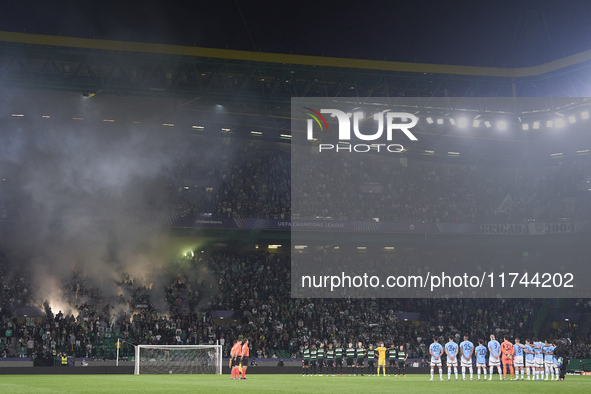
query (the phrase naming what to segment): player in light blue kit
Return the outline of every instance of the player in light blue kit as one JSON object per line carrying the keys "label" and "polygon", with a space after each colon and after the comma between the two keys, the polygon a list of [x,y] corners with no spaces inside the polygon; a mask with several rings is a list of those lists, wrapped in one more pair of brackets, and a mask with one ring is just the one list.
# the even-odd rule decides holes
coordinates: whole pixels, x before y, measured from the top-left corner
{"label": "player in light blue kit", "polygon": [[500,343],[496,340],[494,335],[490,335],[490,340],[488,344],[488,349],[490,353],[489,362],[490,376],[489,380],[492,380],[493,376],[494,367],[496,367],[501,381],[503,379],[501,367],[501,357],[500,359],[501,348]]}
{"label": "player in light blue kit", "polygon": [[470,380],[473,380],[473,372],[472,357],[474,349],[474,344],[468,340],[468,336],[466,335],[464,336],[464,340],[461,344],[460,342],[461,362],[463,380],[465,380],[466,367],[468,367],[470,375]]}
{"label": "player in light blue kit", "polygon": [[[554,372],[554,365],[553,354],[555,347],[547,339],[543,346],[544,362],[544,367],[547,381],[550,380],[554,380],[555,377]],[[551,375],[551,379],[550,378]]]}
{"label": "player in light blue kit", "polygon": [[527,377],[527,380],[531,380],[531,375],[535,376],[535,367],[534,352],[534,348],[529,338],[527,340],[526,338],[526,343],[524,351],[525,355],[525,361]]}
{"label": "player in light blue kit", "polygon": [[558,340],[554,339],[553,342],[554,349],[553,356],[554,367],[555,375],[555,380],[559,380],[560,370],[559,363],[555,353],[557,353],[555,351],[558,344]]}
{"label": "player in light blue kit", "polygon": [[538,341],[538,337],[534,337],[533,340],[534,353],[535,375],[535,380],[540,380],[544,380],[544,369],[543,350],[541,341]]}
{"label": "player in light blue kit", "polygon": [[453,336],[449,336],[449,342],[445,346],[445,351],[447,356],[447,360],[448,380],[449,382],[451,379],[451,372],[453,367],[456,379],[457,382],[458,378],[458,371],[457,367],[458,363],[458,346],[455,342]]}
{"label": "player in light blue kit", "polygon": [[524,352],[525,346],[520,343],[520,338],[515,338],[515,342],[514,346],[515,354],[513,362],[515,369],[516,376],[516,380],[519,379],[519,372],[521,372],[521,380],[524,380]]}
{"label": "player in light blue kit", "polygon": [[443,348],[439,342],[439,338],[433,338],[434,342],[430,345],[429,350],[430,355],[431,353],[431,376],[430,381],[433,381],[434,369],[435,365],[439,367],[440,381],[443,381],[443,374],[441,358],[443,352]]}
{"label": "player in light blue kit", "polygon": [[486,361],[487,348],[483,345],[485,340],[479,339],[478,341],[479,345],[475,349],[476,358],[477,372],[478,377],[477,380],[480,380],[481,372],[482,371],[484,375],[484,380],[487,380]]}

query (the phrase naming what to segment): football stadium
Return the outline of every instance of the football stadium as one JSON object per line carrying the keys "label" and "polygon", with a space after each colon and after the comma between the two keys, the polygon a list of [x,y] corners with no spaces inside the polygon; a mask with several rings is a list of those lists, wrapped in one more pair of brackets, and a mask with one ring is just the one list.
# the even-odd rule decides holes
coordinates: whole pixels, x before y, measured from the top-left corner
{"label": "football stadium", "polygon": [[[587,392],[591,391],[591,277],[588,266],[591,244],[591,49],[517,65],[479,65],[478,55],[466,62],[417,62],[318,54],[234,49],[10,30],[0,31],[0,390],[7,393],[84,392],[342,392],[346,391],[459,392]],[[250,40],[254,41],[241,8],[237,6]],[[538,20],[527,12],[527,24]]]}

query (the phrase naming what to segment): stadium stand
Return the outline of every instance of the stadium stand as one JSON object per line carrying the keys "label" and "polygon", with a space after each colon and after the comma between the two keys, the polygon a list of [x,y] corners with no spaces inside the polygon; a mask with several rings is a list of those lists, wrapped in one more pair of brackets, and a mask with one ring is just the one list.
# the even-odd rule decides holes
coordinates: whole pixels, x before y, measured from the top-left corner
{"label": "stadium stand", "polygon": [[[366,343],[376,343],[381,340],[406,346],[411,358],[425,358],[429,341],[433,336],[459,335],[464,332],[474,338],[482,338],[489,334],[526,337],[533,334],[533,321],[544,300],[536,299],[466,299],[453,302],[443,299],[291,299],[289,291],[289,256],[262,252],[240,253],[217,252],[196,254],[192,259],[194,264],[207,264],[214,272],[219,284],[219,291],[201,311],[195,308],[200,302],[198,295],[185,291],[185,299],[178,298],[187,285],[177,279],[166,284],[162,300],[149,298],[145,287],[136,285],[129,279],[120,283],[130,290],[131,300],[102,298],[98,289],[86,288],[83,281],[74,274],[66,287],[66,293],[75,311],[54,313],[46,302],[43,319],[35,323],[15,315],[16,307],[33,302],[31,285],[2,271],[3,284],[0,335],[3,358],[50,355],[54,351],[77,357],[100,359],[114,359],[117,339],[122,339],[121,357],[132,358],[133,350],[132,344],[202,344],[224,342],[226,356],[233,340],[240,335],[251,338],[252,354],[260,358],[297,358],[304,342],[319,342],[360,340]],[[573,337],[575,357],[589,357],[589,335],[580,336],[572,330],[563,330],[548,334]],[[235,321],[225,321],[212,318],[212,311],[230,310],[235,312]],[[414,321],[403,321],[405,311],[421,317]],[[580,311],[588,310],[590,300],[579,300]],[[27,343],[33,341],[34,349],[27,354]],[[88,300],[76,305],[76,298]],[[155,309],[158,304],[165,309]]]}
{"label": "stadium stand", "polygon": [[[306,184],[312,189],[303,192],[316,196],[305,206],[291,206],[290,152],[278,143],[275,150],[269,150],[267,146],[252,146],[247,149],[222,146],[219,161],[205,159],[207,148],[196,146],[193,152],[194,156],[170,172],[167,203],[175,212],[169,217],[142,218],[146,221],[167,225],[180,222],[188,216],[289,219],[297,211],[297,219],[327,218],[335,220],[371,220],[375,218],[388,222],[449,223],[473,223],[493,220],[497,222],[524,222],[530,220],[552,221],[559,220],[586,220],[591,218],[591,195],[580,189],[591,175],[591,160],[586,156],[541,167],[510,168],[481,165],[449,165],[409,160],[407,166],[392,166],[391,158],[369,156],[362,166],[348,165],[346,157],[332,164],[329,156],[319,156],[323,164],[311,163],[297,173],[311,181]],[[10,193],[10,184],[4,184],[0,193],[3,219],[35,216],[35,206],[25,205]],[[355,187],[347,186],[337,176],[338,171],[329,171],[336,165],[347,167],[351,178],[357,180]],[[364,184],[379,185],[381,192],[367,194],[359,186]],[[509,194],[513,205],[501,211],[495,211]],[[326,174],[317,169],[326,167]]]}

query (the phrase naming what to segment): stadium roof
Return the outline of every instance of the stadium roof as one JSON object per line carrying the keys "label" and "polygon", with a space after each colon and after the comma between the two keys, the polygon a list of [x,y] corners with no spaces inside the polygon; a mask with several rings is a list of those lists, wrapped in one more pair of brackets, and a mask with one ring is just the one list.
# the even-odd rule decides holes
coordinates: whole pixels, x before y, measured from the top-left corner
{"label": "stadium roof", "polygon": [[0,41],[7,42],[25,44],[110,51],[132,52],[207,58],[269,63],[339,68],[412,73],[422,73],[456,75],[509,78],[524,78],[537,76],[587,62],[591,60],[591,50],[586,51],[535,66],[508,68],[415,63],[331,57],[282,54],[236,50],[194,47],[175,45],[135,42],[115,41],[96,39],[31,34],[12,32],[0,32]]}
{"label": "stadium roof", "polygon": [[[185,122],[190,129],[194,118],[202,119],[205,112],[214,113],[216,104],[224,107],[225,121],[232,120],[232,133],[241,133],[250,138],[253,127],[266,132],[262,139],[279,140],[290,130],[290,102],[292,97],[337,97],[355,102],[367,97],[388,97],[395,106],[400,98],[416,97],[419,106],[429,107],[429,113],[449,119],[458,109],[469,109],[471,116],[487,116],[493,113],[503,113],[503,107],[491,112],[489,97],[537,97],[534,108],[508,108],[506,112],[518,117],[525,113],[544,116],[561,111],[568,116],[572,112],[579,116],[581,106],[588,106],[584,99],[564,99],[568,97],[588,97],[591,93],[591,50],[532,67],[506,68],[442,65],[280,54],[145,43],[5,32],[0,32],[0,86],[4,87],[2,95],[12,99],[11,88],[23,91],[51,90],[55,92],[77,92],[89,96],[96,94],[168,99],[174,102],[175,113],[186,120],[175,119],[175,124]],[[462,139],[524,139],[523,135],[492,135],[484,129],[477,133],[461,134]],[[433,142],[438,134],[445,139],[459,137],[435,125],[428,132]],[[456,97],[447,108],[433,108],[428,106],[438,97]],[[357,102],[362,106],[371,103]]]}
{"label": "stadium roof", "polygon": [[512,68],[484,67],[413,63],[267,53],[182,46],[55,36],[7,32],[0,32],[0,84],[10,86],[125,94],[155,95],[198,98],[220,102],[288,103],[291,97],[377,97],[532,97],[555,96],[584,97],[591,93],[591,75],[588,71],[591,64],[591,50],[532,67]]}

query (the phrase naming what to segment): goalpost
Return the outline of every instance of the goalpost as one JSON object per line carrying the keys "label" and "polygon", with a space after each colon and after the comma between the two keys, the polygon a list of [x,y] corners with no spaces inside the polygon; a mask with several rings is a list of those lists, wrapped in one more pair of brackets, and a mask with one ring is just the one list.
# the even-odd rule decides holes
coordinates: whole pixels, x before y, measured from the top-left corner
{"label": "goalpost", "polygon": [[135,350],[135,367],[134,374],[222,374],[222,345],[136,345]]}

